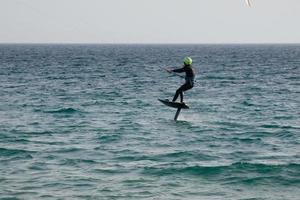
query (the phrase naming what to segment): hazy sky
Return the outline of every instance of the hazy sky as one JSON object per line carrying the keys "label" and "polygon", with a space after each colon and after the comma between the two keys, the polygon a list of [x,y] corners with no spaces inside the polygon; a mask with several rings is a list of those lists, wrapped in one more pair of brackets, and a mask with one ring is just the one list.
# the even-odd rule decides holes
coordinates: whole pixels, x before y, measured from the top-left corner
{"label": "hazy sky", "polygon": [[248,8],[244,0],[0,0],[0,43],[76,43],[300,43],[300,0],[252,0],[252,7]]}

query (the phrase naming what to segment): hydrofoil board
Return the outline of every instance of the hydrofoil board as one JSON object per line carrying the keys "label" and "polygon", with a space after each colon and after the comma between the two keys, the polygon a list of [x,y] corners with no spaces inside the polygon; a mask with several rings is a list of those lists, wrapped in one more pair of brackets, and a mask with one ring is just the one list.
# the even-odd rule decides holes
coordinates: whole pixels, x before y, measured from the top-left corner
{"label": "hydrofoil board", "polygon": [[179,109],[177,108],[184,109],[189,109],[189,106],[184,103],[174,102],[167,100],[169,99],[161,100],[163,99],[158,99],[158,100],[167,106],[175,108]]}

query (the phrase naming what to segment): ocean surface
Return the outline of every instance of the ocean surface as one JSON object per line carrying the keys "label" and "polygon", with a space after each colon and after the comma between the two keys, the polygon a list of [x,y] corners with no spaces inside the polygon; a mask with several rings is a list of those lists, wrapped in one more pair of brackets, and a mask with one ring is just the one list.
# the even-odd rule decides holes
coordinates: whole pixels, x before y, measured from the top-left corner
{"label": "ocean surface", "polygon": [[[0,49],[0,199],[71,199],[138,200],[142,199],[193,200],[279,200],[300,200],[300,45],[38,45],[17,45],[1,44]],[[181,67],[184,56],[193,57],[193,65],[197,73],[195,87],[184,94],[184,101],[190,106],[190,110],[182,110],[177,122],[173,121],[176,110],[165,106],[159,102],[158,98],[172,98],[176,90],[185,80],[165,72],[161,67]]]}

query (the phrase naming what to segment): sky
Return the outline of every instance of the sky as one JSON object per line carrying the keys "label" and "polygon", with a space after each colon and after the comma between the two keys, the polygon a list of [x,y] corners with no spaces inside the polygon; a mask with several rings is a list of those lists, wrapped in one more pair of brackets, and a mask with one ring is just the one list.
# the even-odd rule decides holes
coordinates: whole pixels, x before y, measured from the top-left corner
{"label": "sky", "polygon": [[251,0],[252,6],[248,7],[244,0],[0,0],[0,43],[198,43],[300,43],[300,0]]}

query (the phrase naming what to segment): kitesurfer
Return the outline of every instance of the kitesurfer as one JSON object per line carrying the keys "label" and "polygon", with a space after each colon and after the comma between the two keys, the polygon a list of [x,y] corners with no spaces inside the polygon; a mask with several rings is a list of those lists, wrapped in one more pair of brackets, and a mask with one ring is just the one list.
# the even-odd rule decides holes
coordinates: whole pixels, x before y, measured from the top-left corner
{"label": "kitesurfer", "polygon": [[192,88],[193,88],[194,84],[195,74],[194,70],[192,66],[192,59],[189,57],[185,57],[183,62],[184,64],[185,65],[181,68],[177,69],[172,69],[174,70],[169,69],[166,71],[170,72],[181,73],[185,72],[186,74],[185,79],[185,83],[180,87],[177,90],[172,101],[175,102],[180,94],[180,102],[183,103],[183,92],[188,90]]}

